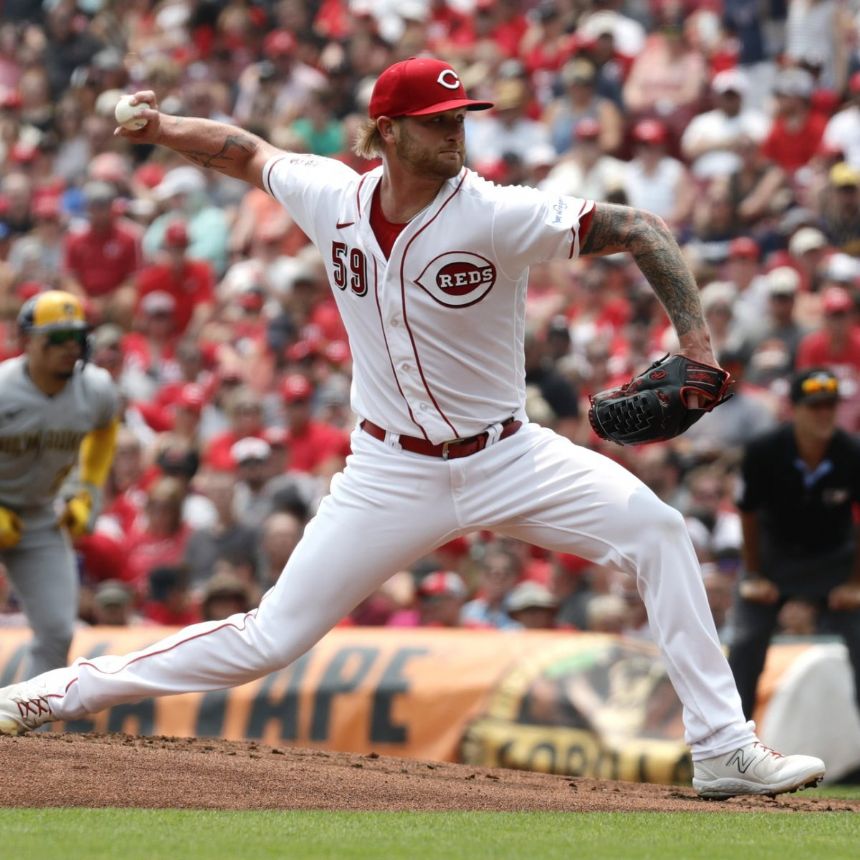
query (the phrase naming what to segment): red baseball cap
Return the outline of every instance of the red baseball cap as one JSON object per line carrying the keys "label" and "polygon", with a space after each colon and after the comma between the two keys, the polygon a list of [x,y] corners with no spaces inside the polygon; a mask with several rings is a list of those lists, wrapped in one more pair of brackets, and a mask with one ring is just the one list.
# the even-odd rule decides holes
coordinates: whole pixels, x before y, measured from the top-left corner
{"label": "red baseball cap", "polygon": [[295,51],[296,47],[296,39],[290,31],[284,30],[274,30],[266,36],[263,42],[263,51],[265,55],[271,58],[288,55]]}
{"label": "red baseball cap", "polygon": [[281,393],[286,403],[291,403],[309,399],[313,393],[313,387],[307,378],[300,374],[291,374],[284,379],[281,388]]}
{"label": "red baseball cap", "polygon": [[466,584],[460,575],[452,571],[436,571],[425,576],[418,585],[417,592],[421,598],[430,598],[444,596],[451,596],[459,598],[465,598],[467,594]]}
{"label": "red baseball cap", "polygon": [[199,414],[206,402],[206,393],[204,389],[201,385],[194,383],[187,383],[181,388],[176,401],[176,406],[185,408],[192,412]]}
{"label": "red baseball cap", "polygon": [[60,199],[59,195],[52,195],[44,194],[37,197],[34,196],[32,206],[32,213],[35,218],[44,219],[55,219],[59,217],[61,212]]}
{"label": "red baseball cap", "polygon": [[10,161],[23,164],[25,163],[29,164],[36,160],[38,153],[38,147],[32,144],[20,141],[18,141],[10,148],[8,156]]}
{"label": "red baseball cap", "polygon": [[732,240],[729,245],[729,257],[744,258],[755,260],[759,260],[760,249],[758,243],[752,238],[745,236],[741,236]]}
{"label": "red baseball cap", "polygon": [[848,290],[840,286],[829,286],[822,292],[822,309],[825,314],[839,314],[853,310],[854,304],[851,294]]}
{"label": "red baseball cap", "polygon": [[270,448],[284,448],[288,446],[289,436],[286,430],[282,427],[273,425],[265,428],[262,432],[262,438],[269,444]]}
{"label": "red baseball cap", "polygon": [[373,119],[380,117],[423,116],[461,108],[469,110],[484,110],[494,107],[492,102],[469,99],[457,73],[449,63],[430,57],[412,57],[387,67],[375,82],[369,106],[369,116]]}
{"label": "red baseball cap", "polygon": [[327,360],[333,364],[340,365],[346,362],[350,359],[350,350],[347,342],[341,340],[337,340],[329,343],[324,350],[324,354]]}
{"label": "red baseball cap", "polygon": [[174,247],[172,248],[186,247],[189,243],[189,238],[186,225],[183,221],[177,220],[170,223],[165,230],[164,239],[164,243],[165,247]]}
{"label": "red baseball cap", "polygon": [[667,138],[667,128],[661,121],[653,119],[643,119],[636,123],[632,131],[632,135],[635,141],[646,143],[664,143]]}
{"label": "red baseball cap", "polygon": [[322,344],[320,340],[315,338],[305,338],[295,342],[286,348],[285,355],[288,360],[294,362],[300,362],[319,355],[322,351]]}

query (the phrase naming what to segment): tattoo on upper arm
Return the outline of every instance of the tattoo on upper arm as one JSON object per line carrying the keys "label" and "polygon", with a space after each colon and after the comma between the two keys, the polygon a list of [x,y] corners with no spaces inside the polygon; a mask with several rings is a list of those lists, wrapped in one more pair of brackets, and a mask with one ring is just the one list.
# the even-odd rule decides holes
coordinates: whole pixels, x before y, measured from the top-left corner
{"label": "tattoo on upper arm", "polygon": [[582,245],[581,254],[606,254],[632,250],[631,243],[635,233],[642,228],[643,224],[637,224],[637,216],[642,215],[637,209],[608,204],[600,204],[595,207],[589,228]]}
{"label": "tattoo on upper arm", "polygon": [[610,204],[598,204],[582,246],[581,254],[608,254],[626,251],[632,254],[639,268],[664,306],[679,336],[704,325],[697,284],[671,233],[662,220],[642,210]]}
{"label": "tattoo on upper arm", "polygon": [[254,139],[248,136],[239,134],[231,134],[226,137],[220,150],[214,154],[195,150],[181,150],[181,154],[189,160],[206,168],[223,169],[227,167],[232,163],[239,161],[244,162],[256,153],[258,146]]}

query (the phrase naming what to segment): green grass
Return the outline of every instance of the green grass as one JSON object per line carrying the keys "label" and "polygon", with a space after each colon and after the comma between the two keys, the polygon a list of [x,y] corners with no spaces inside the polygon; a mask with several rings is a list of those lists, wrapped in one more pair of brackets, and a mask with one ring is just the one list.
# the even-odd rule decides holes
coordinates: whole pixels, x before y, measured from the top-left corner
{"label": "green grass", "polygon": [[860,841],[860,819],[852,813],[584,813],[479,813],[223,812],[166,810],[0,809],[0,841],[3,858],[53,857],[65,860],[159,860],[221,860],[225,858],[271,858],[351,860],[419,860],[441,858],[472,860],[545,860],[583,858],[590,860],[669,860],[802,860],[857,860]]}
{"label": "green grass", "polygon": [[815,796],[820,796],[824,795],[832,797],[850,800],[860,800],[860,785],[849,785],[828,785],[820,786],[815,789]]}

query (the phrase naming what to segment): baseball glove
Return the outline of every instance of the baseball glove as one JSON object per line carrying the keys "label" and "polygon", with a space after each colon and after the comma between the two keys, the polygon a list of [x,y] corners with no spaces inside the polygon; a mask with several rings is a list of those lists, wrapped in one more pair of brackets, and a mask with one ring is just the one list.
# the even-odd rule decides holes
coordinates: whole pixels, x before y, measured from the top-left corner
{"label": "baseball glove", "polygon": [[[670,439],[684,432],[705,414],[729,398],[728,389],[731,383],[730,375],[719,368],[698,362],[679,354],[662,358],[621,387],[597,393],[590,398],[589,419],[594,432],[602,438],[624,445],[637,444]],[[698,395],[698,407],[689,406],[691,395]]]}

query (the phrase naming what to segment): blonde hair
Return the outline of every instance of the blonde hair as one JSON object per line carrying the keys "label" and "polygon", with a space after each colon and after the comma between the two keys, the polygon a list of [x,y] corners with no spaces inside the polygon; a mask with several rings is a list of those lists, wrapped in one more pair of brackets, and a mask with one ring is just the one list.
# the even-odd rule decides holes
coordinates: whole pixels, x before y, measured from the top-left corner
{"label": "blonde hair", "polygon": [[376,120],[367,118],[362,123],[357,130],[352,148],[355,154],[366,159],[372,159],[383,154],[383,140],[376,123]]}

